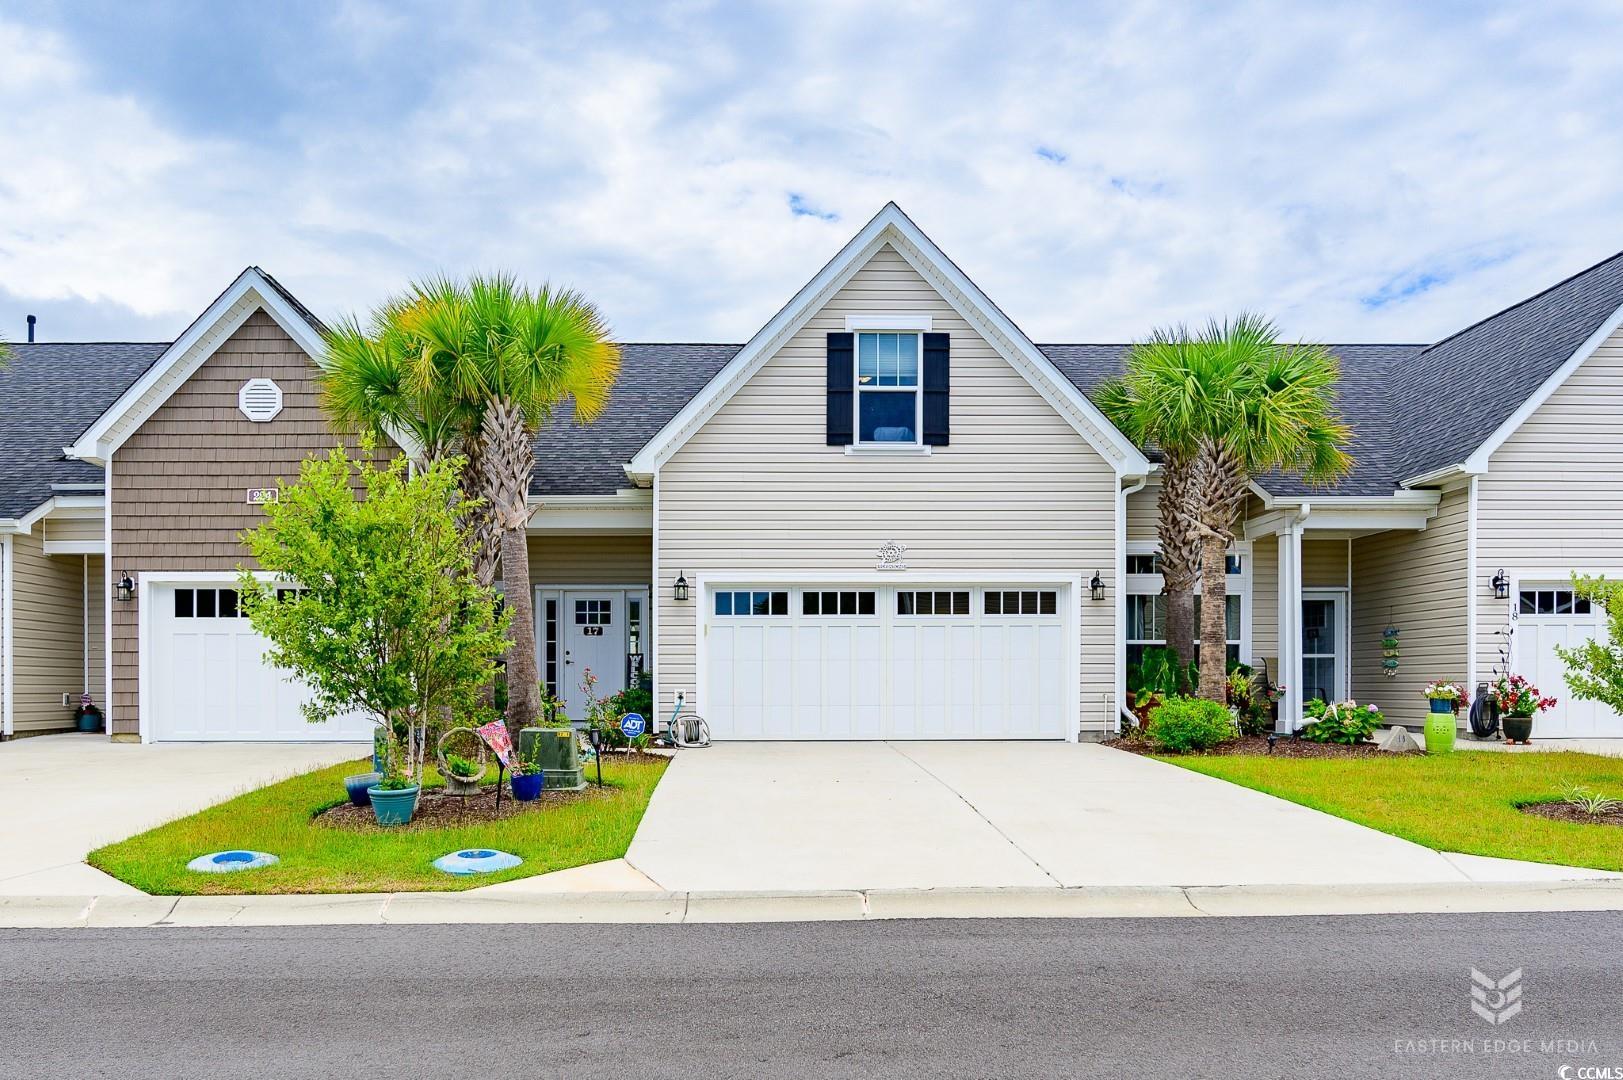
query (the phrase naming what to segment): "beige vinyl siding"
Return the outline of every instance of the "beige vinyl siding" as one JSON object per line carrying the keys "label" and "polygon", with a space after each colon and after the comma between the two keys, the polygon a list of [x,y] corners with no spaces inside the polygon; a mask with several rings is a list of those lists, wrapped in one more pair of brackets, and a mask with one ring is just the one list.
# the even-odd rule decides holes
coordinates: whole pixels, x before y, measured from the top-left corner
{"label": "beige vinyl siding", "polygon": [[100,542],[105,540],[104,518],[98,517],[79,517],[47,518],[42,523],[44,539],[51,542],[84,541]]}
{"label": "beige vinyl siding", "polygon": [[1515,581],[1565,581],[1572,572],[1623,575],[1623,391],[1623,330],[1610,336],[1491,457],[1488,472],[1478,478],[1476,591],[1479,600],[1476,639],[1479,679],[1488,679],[1497,663],[1502,631],[1509,625],[1510,602],[1494,600],[1490,580],[1501,567]]}
{"label": "beige vinyl siding", "polygon": [[109,591],[104,558],[100,555],[81,556],[86,560],[87,602],[87,649],[89,664],[89,690],[97,706],[105,711],[106,705],[106,614]]}
{"label": "beige vinyl siding", "polygon": [[1350,568],[1348,541],[1344,539],[1315,539],[1304,535],[1302,546],[1303,583],[1305,588],[1347,588]]}
{"label": "beige vinyl siding", "polygon": [[1278,658],[1278,592],[1279,586],[1278,563],[1278,536],[1268,535],[1253,540],[1251,573],[1252,609],[1251,643],[1253,661],[1266,661],[1271,679],[1277,683],[1284,682],[1279,673]]}
{"label": "beige vinyl siding", "polygon": [[529,535],[530,578],[532,585],[647,585],[651,582],[652,559],[652,535],[609,535],[597,534],[563,535],[542,533]]}
{"label": "beige vinyl siding", "polygon": [[[1421,690],[1434,679],[1466,679],[1466,577],[1469,498],[1465,488],[1444,493],[1437,514],[1423,531],[1395,530],[1354,539],[1350,656],[1353,698],[1378,705],[1391,722],[1411,727],[1423,724],[1428,707]],[[1399,628],[1399,669],[1396,678],[1386,678],[1382,669],[1382,632],[1389,623]]]}
{"label": "beige vinyl siding", "polygon": [[[1116,481],[1113,469],[890,247],[883,248],[665,464],[658,479],[658,678],[662,710],[669,708],[675,688],[686,688],[698,709],[694,633],[701,597],[675,604],[670,589],[678,569],[691,580],[723,573],[870,575],[880,545],[893,540],[908,546],[906,580],[927,581],[932,573],[984,573],[989,581],[1018,581],[1031,574],[1066,574],[1087,580],[1096,569],[1106,578],[1113,601],[1099,604],[1080,597],[1082,659],[1079,681],[1084,729],[1102,731],[1113,722],[1115,619],[1114,549]],[[845,314],[929,312],[936,331],[951,334],[951,444],[930,456],[866,457],[825,445],[826,333],[844,330]]]}
{"label": "beige vinyl siding", "polygon": [[1159,503],[1160,484],[1153,480],[1141,490],[1126,496],[1127,510],[1126,534],[1128,542],[1149,542],[1158,543]]}
{"label": "beige vinyl siding", "polygon": [[[19,735],[71,728],[78,695],[84,690],[85,628],[84,618],[83,565],[81,556],[46,556],[40,531],[12,537],[14,577],[13,583],[13,679],[14,733]],[[73,704],[62,706],[62,693],[68,693]]]}
{"label": "beige vinyl siding", "polygon": [[[263,520],[263,510],[246,502],[247,488],[272,485],[280,478],[294,479],[305,456],[329,450],[337,441],[317,403],[313,362],[270,316],[261,309],[249,317],[114,454],[111,464],[112,566],[140,581],[143,574],[158,571],[231,571],[252,561],[238,536]],[[114,734],[133,735],[138,731],[138,675],[137,600],[114,604],[111,718]],[[251,423],[236,408],[241,384],[254,377],[272,378],[283,391],[283,411],[268,423]]]}

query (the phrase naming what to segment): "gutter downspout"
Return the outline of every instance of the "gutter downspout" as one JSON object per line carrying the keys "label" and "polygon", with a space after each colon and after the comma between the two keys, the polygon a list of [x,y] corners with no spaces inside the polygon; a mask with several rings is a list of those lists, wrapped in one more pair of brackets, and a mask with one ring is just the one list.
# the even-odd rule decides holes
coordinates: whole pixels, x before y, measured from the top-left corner
{"label": "gutter downspout", "polygon": [[1116,702],[1118,714],[1115,720],[1116,733],[1121,734],[1123,719],[1136,727],[1137,719],[1126,707],[1125,618],[1125,580],[1127,499],[1146,488],[1149,477],[1146,473],[1125,489],[1118,486],[1115,556],[1116,607],[1115,616],[1115,632]]}

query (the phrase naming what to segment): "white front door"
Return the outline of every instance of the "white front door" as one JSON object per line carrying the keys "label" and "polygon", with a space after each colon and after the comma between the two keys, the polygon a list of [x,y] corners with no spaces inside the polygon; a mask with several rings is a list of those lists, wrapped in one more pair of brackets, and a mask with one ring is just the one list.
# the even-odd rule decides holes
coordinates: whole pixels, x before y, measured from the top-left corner
{"label": "white front door", "polygon": [[595,679],[595,696],[601,699],[625,689],[626,647],[626,626],[625,593],[621,591],[563,592],[560,615],[562,650],[561,696],[566,704],[566,713],[574,721],[584,721],[587,714],[587,691],[583,686],[588,670]]}
{"label": "white front door", "polygon": [[961,584],[888,586],[810,585],[710,586],[703,597],[703,679],[697,706],[716,738],[780,740],[1065,738],[1079,692],[1067,624],[1070,588],[1062,585],[983,587]]}
{"label": "white front door", "polygon": [[1302,698],[1304,702],[1317,698],[1331,702],[1344,700],[1349,696],[1346,686],[1347,633],[1345,623],[1345,593],[1340,591],[1303,589],[1302,608]]}
{"label": "white front door", "polygon": [[1526,678],[1546,696],[1556,698],[1556,706],[1538,714],[1534,722],[1533,738],[1623,737],[1623,716],[1601,703],[1574,698],[1566,682],[1565,665],[1555,652],[1556,645],[1571,648],[1605,635],[1604,612],[1575,594],[1568,583],[1519,584],[1515,615],[1513,672]]}
{"label": "white front door", "polygon": [[226,583],[154,584],[145,595],[147,634],[139,701],[144,725],[151,740],[198,741],[342,741],[371,739],[373,724],[369,717],[357,714],[311,724],[299,709],[309,698],[309,688],[263,658],[268,645],[241,613],[236,588]]}

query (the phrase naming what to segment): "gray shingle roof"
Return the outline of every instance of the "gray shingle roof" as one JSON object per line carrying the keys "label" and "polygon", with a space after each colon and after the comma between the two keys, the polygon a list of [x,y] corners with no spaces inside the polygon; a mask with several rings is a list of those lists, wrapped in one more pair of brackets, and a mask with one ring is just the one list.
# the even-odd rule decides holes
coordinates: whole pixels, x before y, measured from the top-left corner
{"label": "gray shingle roof", "polygon": [[1395,422],[1403,445],[1394,458],[1395,479],[1404,480],[1464,461],[1623,304],[1623,253],[1617,254],[1426,349],[1397,370],[1392,392]]}
{"label": "gray shingle roof", "polygon": [[540,432],[535,442],[536,464],[530,491],[535,494],[606,494],[631,486],[623,467],[743,346],[732,344],[634,344],[623,344],[622,368],[607,409],[593,424],[584,427],[575,423],[572,408],[562,408]]}
{"label": "gray shingle roof", "polygon": [[285,301],[319,334],[325,334],[327,330],[325,324],[275,278],[261,267],[255,266],[251,268],[265,279],[268,285]]}
{"label": "gray shingle roof", "polygon": [[62,451],[163,353],[167,343],[28,343],[11,345],[14,358],[8,368],[0,372],[0,518],[20,518],[52,496],[52,484],[101,483],[103,469],[63,457]]}

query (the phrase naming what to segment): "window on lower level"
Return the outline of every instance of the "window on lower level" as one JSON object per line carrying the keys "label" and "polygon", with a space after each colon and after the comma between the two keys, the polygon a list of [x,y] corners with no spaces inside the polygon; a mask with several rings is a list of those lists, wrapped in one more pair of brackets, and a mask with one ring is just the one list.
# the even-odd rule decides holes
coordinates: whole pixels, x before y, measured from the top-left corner
{"label": "window on lower level", "polygon": [[1591,600],[1575,594],[1572,588],[1528,588],[1519,590],[1519,613],[1525,615],[1592,614]]}
{"label": "window on lower level", "polygon": [[237,590],[233,588],[176,588],[174,592],[174,618],[236,618],[247,614],[241,609]]}
{"label": "window on lower level", "polygon": [[780,616],[788,614],[788,592],[765,590],[734,590],[715,593],[714,613],[719,616]]}
{"label": "window on lower level", "polygon": [[876,594],[870,590],[804,590],[802,594],[802,614],[810,616],[873,616],[876,612]]}
{"label": "window on lower level", "polygon": [[[1164,595],[1136,593],[1126,596],[1126,659],[1129,666],[1141,663],[1146,648],[1166,645],[1166,599]],[[1227,660],[1237,662],[1240,656],[1242,621],[1242,597],[1229,593],[1225,596],[1227,652]],[[1195,599],[1194,630],[1197,653],[1199,648],[1201,598],[1197,595]]]}

